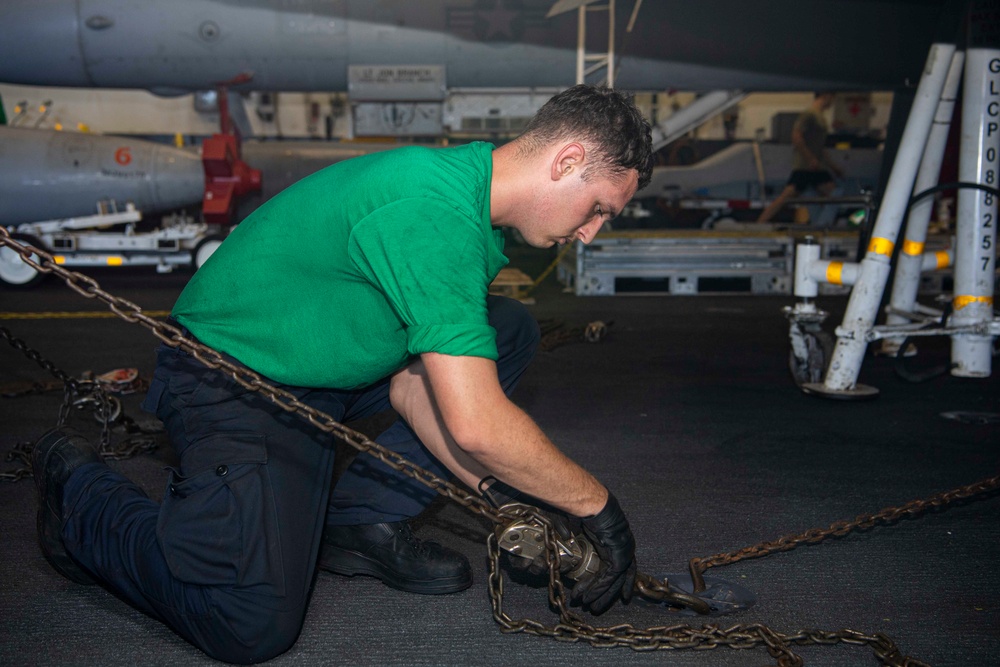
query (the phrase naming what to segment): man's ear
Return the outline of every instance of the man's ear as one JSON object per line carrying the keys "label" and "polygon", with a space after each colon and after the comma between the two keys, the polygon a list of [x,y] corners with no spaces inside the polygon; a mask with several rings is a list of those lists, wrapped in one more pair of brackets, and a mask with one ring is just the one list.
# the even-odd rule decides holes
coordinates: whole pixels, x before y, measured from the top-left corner
{"label": "man's ear", "polygon": [[563,177],[572,174],[574,170],[581,169],[585,158],[585,149],[581,143],[573,142],[562,147],[553,159],[551,167],[551,176],[552,180],[558,180]]}

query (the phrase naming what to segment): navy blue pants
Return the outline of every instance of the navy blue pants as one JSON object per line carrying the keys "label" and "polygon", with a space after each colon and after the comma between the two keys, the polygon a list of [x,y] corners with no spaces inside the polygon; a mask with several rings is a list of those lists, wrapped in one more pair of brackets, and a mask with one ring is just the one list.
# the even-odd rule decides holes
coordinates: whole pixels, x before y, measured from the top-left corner
{"label": "navy blue pants", "polygon": [[[366,455],[358,455],[330,493],[335,451],[332,437],[198,362],[184,352],[161,345],[156,371],[143,407],[160,417],[181,463],[171,470],[162,504],[155,503],[135,484],[100,462],[83,466],[71,476],[65,487],[63,538],[68,552],[86,569],[125,602],[160,620],[215,659],[244,664],[271,659],[294,644],[303,623],[324,525],[367,524],[402,520],[417,515],[436,495],[432,490]],[[505,391],[510,392],[534,355],[539,336],[537,323],[519,302],[491,295],[488,300],[491,325],[497,330],[498,374]],[[389,409],[388,378],[362,391],[333,391],[278,385],[308,404],[345,423]],[[401,419],[374,440],[440,476],[449,475]]]}

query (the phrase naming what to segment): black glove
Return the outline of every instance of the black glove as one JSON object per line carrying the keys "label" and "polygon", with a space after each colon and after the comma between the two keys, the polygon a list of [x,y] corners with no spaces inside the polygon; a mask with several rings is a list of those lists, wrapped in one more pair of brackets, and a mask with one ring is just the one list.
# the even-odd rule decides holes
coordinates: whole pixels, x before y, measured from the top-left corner
{"label": "black glove", "polygon": [[[582,531],[579,520],[554,507],[495,478],[489,477],[479,483],[481,494],[498,509],[503,506],[512,503],[518,503],[533,506],[549,520],[558,538],[568,540]],[[535,576],[548,572],[548,564],[541,558],[533,559],[506,552],[508,562],[512,569],[529,572]],[[486,482],[492,482],[487,488]]]}
{"label": "black glove", "polygon": [[596,515],[582,519],[583,532],[593,545],[601,561],[597,574],[586,573],[571,590],[571,601],[588,607],[592,614],[600,614],[607,610],[620,595],[626,603],[631,599],[636,576],[635,541],[624,513],[615,497],[609,491],[608,500],[604,508]]}

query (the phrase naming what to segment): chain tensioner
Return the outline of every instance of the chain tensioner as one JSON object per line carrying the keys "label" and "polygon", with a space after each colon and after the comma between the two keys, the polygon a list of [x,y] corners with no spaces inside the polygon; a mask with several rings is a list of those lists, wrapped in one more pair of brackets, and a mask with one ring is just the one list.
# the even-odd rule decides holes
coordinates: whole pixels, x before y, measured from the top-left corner
{"label": "chain tensioner", "polygon": [[[156,450],[157,444],[151,432],[142,428],[124,412],[121,402],[112,392],[129,393],[142,387],[143,383],[132,369],[122,369],[96,376],[89,372],[81,378],[74,378],[9,331],[6,327],[0,326],[0,337],[51,374],[63,388],[63,399],[57,419],[57,427],[64,426],[72,413],[90,414],[101,426],[101,436],[98,450],[103,458],[117,460],[130,458],[138,454]],[[23,466],[12,471],[0,473],[0,481],[16,482],[31,476],[30,457],[33,444],[21,443],[5,456],[6,462],[19,461]],[[111,430],[118,426],[123,427],[128,436],[114,446],[111,441]],[[31,391],[14,393],[4,398],[42,392],[49,388],[37,382]]]}

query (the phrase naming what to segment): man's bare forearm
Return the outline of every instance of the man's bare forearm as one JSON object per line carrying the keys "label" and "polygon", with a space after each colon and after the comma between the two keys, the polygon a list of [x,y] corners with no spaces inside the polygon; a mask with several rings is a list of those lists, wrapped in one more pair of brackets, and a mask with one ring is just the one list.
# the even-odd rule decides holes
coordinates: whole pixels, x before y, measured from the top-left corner
{"label": "man's bare forearm", "polygon": [[445,428],[439,409],[431,397],[429,380],[422,362],[418,362],[399,372],[392,378],[390,398],[394,408],[417,434],[421,441],[435,456],[443,464],[464,483],[472,488],[476,488],[480,480],[492,474],[489,470],[458,447]]}
{"label": "man's bare forearm", "polygon": [[601,511],[607,500],[607,490],[589,473],[562,453],[547,437],[532,419],[505,396],[496,377],[495,365],[489,360],[470,357],[449,357],[445,355],[424,355],[423,360],[402,371],[393,378],[392,395],[393,405],[407,421],[428,448],[463,481],[474,488],[483,477],[492,475],[523,491],[577,516],[589,516]]}

